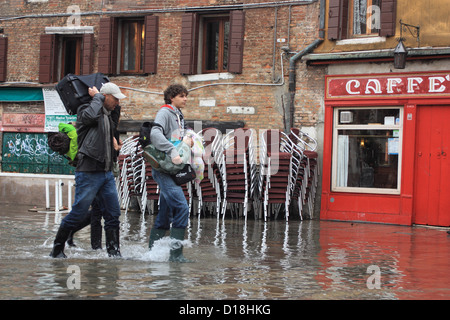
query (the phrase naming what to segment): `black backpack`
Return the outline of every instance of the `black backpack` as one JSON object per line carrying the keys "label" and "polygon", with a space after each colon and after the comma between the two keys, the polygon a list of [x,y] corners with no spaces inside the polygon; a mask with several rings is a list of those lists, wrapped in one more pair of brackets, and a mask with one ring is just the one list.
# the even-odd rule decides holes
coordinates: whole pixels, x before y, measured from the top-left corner
{"label": "black backpack", "polygon": [[138,141],[142,148],[144,148],[148,145],[151,144],[150,134],[153,127],[156,126],[163,128],[160,124],[153,122],[144,122],[140,128],[139,139]]}

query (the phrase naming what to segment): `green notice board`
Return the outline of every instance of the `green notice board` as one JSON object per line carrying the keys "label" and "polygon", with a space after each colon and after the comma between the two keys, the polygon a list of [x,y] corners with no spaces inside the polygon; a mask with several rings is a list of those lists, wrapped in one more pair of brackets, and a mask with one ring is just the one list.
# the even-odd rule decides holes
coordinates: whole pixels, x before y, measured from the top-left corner
{"label": "green notice board", "polygon": [[34,173],[65,174],[74,174],[75,168],[69,165],[67,159],[52,150],[48,147],[47,133],[21,133],[5,132],[3,135],[2,162],[2,172]]}

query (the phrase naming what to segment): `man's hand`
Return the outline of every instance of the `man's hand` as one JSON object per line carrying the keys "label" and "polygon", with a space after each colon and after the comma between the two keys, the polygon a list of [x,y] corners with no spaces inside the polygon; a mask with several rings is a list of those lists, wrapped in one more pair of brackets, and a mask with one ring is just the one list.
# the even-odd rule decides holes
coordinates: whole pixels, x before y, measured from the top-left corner
{"label": "man's hand", "polygon": [[172,163],[177,165],[182,163],[182,160],[180,156],[179,155],[173,158],[172,159]]}
{"label": "man's hand", "polygon": [[98,89],[94,86],[92,88],[88,88],[88,92],[91,97],[94,97],[95,94],[99,93]]}
{"label": "man's hand", "polygon": [[116,151],[120,151],[123,145],[123,143],[121,139],[120,138],[118,143],[115,137],[113,137],[113,146]]}

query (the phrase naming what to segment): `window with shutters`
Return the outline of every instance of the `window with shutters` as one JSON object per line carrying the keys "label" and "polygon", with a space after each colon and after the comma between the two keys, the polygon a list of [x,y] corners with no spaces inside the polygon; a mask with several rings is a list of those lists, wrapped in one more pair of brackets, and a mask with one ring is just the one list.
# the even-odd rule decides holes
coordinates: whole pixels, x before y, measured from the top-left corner
{"label": "window with shutters", "polygon": [[98,71],[105,74],[139,74],[156,73],[157,69],[158,28],[158,16],[147,16],[140,18],[121,18],[113,17],[101,18],[100,23],[99,42]]}
{"label": "window with shutters", "polygon": [[78,75],[85,74],[89,74],[92,72],[93,42],[93,34],[88,33],[81,35],[44,34],[40,38],[40,55],[39,82],[44,83],[52,83],[57,82],[69,73]]}
{"label": "window with shutters", "polygon": [[328,31],[328,39],[333,40],[338,40],[358,37],[377,36],[395,36],[397,0],[329,0]]}
{"label": "window with shutters", "polygon": [[219,13],[212,15],[200,15],[196,13],[184,13],[182,21],[181,50],[180,61],[180,73],[187,75],[206,73],[218,73],[223,72],[238,73],[242,72],[245,19],[243,10],[233,10],[228,13]]}

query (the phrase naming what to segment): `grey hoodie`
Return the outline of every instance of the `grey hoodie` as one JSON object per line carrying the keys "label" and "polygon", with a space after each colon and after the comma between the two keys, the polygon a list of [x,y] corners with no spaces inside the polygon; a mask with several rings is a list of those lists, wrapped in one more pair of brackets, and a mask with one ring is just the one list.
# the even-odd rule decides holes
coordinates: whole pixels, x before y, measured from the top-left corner
{"label": "grey hoodie", "polygon": [[158,112],[156,116],[154,121],[162,126],[162,128],[157,126],[153,127],[150,137],[151,139],[151,143],[159,150],[164,152],[172,158],[173,158],[179,155],[174,145],[170,142],[172,135],[180,136],[180,129],[185,130],[178,123],[178,118],[174,107],[171,108],[163,106]]}

